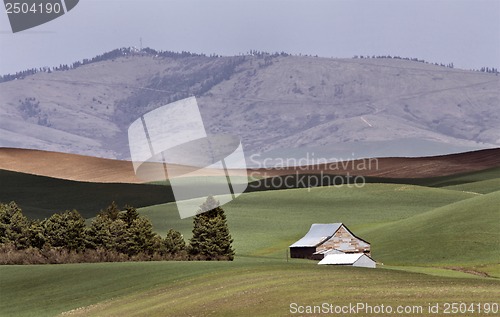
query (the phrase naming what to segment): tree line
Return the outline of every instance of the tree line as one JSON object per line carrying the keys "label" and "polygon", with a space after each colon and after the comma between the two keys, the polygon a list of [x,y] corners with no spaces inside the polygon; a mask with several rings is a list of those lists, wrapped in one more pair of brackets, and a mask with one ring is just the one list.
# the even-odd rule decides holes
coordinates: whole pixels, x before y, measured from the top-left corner
{"label": "tree line", "polygon": [[423,59],[414,58],[397,56],[385,55],[376,55],[368,56],[370,55],[365,56],[361,55],[356,55],[352,58],[355,59],[359,59],[357,58],[364,59],[371,59],[369,58],[376,59],[396,59],[409,61],[418,62],[426,64],[432,64],[438,66],[450,68],[454,68],[454,64],[452,63],[451,63],[446,64],[434,62],[436,63],[429,62]]}
{"label": "tree line", "polygon": [[101,54],[89,59],[84,59],[81,61],[77,61],[71,64],[60,64],[59,66],[51,67],[32,68],[17,72],[13,74],[7,74],[0,76],[0,83],[13,80],[26,78],[24,77],[41,72],[51,73],[55,71],[66,71],[71,69],[75,69],[81,66],[90,64],[102,61],[111,60],[119,57],[131,55],[148,55],[173,58],[194,57],[206,57],[206,54],[199,54],[186,51],[179,52],[169,51],[159,51],[149,48],[145,48],[141,50],[134,47],[125,47],[123,48],[115,49],[111,51]]}
{"label": "tree line", "polygon": [[188,244],[180,232],[170,229],[164,237],[154,232],[151,221],[137,212],[136,208],[127,205],[122,212],[115,202],[99,212],[89,225],[76,209],[54,214],[50,217],[42,220],[31,220],[24,216],[20,207],[14,202],[6,204],[0,203],[0,264],[31,264],[97,262],[134,261],[183,260],[233,260],[234,252],[225,214],[213,197],[209,197],[205,203],[201,206],[202,210],[211,209],[194,217],[193,235]]}
{"label": "tree line", "polygon": [[[389,59],[396,59],[409,61],[418,62],[426,64],[432,64],[434,65],[453,69],[455,67],[453,62],[447,64],[434,62],[434,63],[426,61],[427,60],[422,59],[406,57],[386,55],[371,55],[373,56],[367,55],[366,56],[360,55],[356,55],[352,57],[354,58],[353,59]],[[472,71],[480,72],[497,74],[499,73],[497,68],[491,67],[483,67],[479,69],[469,69]]]}
{"label": "tree line", "polygon": [[[92,58],[86,58],[80,61],[73,62],[72,64],[60,64],[59,66],[47,67],[31,68],[11,74],[0,75],[0,83],[18,79],[22,79],[26,77],[40,72],[51,73],[55,71],[65,71],[78,68],[78,67],[98,62],[116,59],[116,58],[133,55],[142,55],[177,59],[175,58],[197,57],[220,58],[223,56],[216,54],[210,54],[210,55],[195,53],[187,51],[181,51],[181,52],[157,50],[148,47],[140,49],[133,47],[125,47],[123,48],[115,49],[96,56]],[[290,56],[290,54],[283,52],[268,53],[270,52],[251,50],[246,54],[268,59],[280,56]]]}
{"label": "tree line", "polygon": [[[85,65],[108,60],[112,60],[119,57],[131,55],[146,55],[158,57],[170,58],[203,57],[218,58],[223,56],[216,54],[211,54],[208,56],[205,54],[194,53],[187,51],[176,52],[170,51],[156,50],[148,47],[140,49],[133,47],[124,47],[101,54],[89,59],[84,59],[81,61],[77,61],[71,64],[60,64],[59,66],[49,67],[31,68],[11,74],[0,75],[0,83],[18,79],[22,79],[27,76],[42,72],[50,73],[54,71],[64,71],[74,69],[79,67]],[[453,63],[444,64],[442,63],[432,63],[422,59],[387,55],[355,55],[353,59],[362,58],[379,58],[398,59],[419,62],[427,64],[432,64],[444,67],[455,68]],[[282,56],[286,57],[293,55],[282,51],[272,53],[256,50],[251,50],[245,54],[266,59],[266,63],[271,63],[271,58]],[[480,69],[470,69],[473,71],[498,74],[498,69],[493,67],[483,67]],[[306,55],[298,54],[298,56],[313,56],[311,55]],[[260,67],[266,66],[265,64]]]}

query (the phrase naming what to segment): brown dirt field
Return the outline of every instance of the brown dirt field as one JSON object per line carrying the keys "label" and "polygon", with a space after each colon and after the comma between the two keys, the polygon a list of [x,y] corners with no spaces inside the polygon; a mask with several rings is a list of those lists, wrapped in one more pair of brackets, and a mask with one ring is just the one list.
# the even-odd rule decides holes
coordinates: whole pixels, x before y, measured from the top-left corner
{"label": "brown dirt field", "polygon": [[[365,159],[317,165],[269,169],[248,169],[248,175],[262,177],[268,177],[292,174],[311,174],[323,172],[328,174],[374,176],[393,178],[419,178],[450,175],[460,173],[477,171],[500,166],[500,148],[440,156],[415,158],[391,158]],[[34,150],[7,148],[0,148],[0,169],[71,180],[109,183],[113,182],[122,183],[138,183],[143,182],[136,177],[131,162],[62,153]],[[197,175],[216,175],[220,172],[205,169]],[[180,174],[190,171],[189,167],[175,166]],[[239,170],[238,174],[245,175],[245,170]]]}
{"label": "brown dirt field", "polygon": [[141,182],[135,175],[132,163],[128,161],[113,160],[72,154],[35,150],[8,148],[0,148],[0,169],[50,177],[80,181],[99,182],[139,183]]}
{"label": "brown dirt field", "polygon": [[[162,175],[163,166],[155,163],[146,163],[142,171],[147,178],[146,180],[136,177],[131,160],[127,161],[108,159],[72,154],[37,150],[8,148],[0,148],[0,169],[56,178],[79,181],[89,182],[112,183],[142,183],[147,181],[166,180],[157,174]],[[174,169],[174,175],[183,175],[190,172],[190,176],[198,176],[202,175],[211,176],[220,176],[222,171],[211,169],[204,169],[200,170],[186,166],[176,165],[171,165]],[[246,170],[237,170],[237,175],[246,175]]]}
{"label": "brown dirt field", "polygon": [[477,171],[495,167],[500,167],[500,148],[484,150],[439,156],[414,158],[390,158],[364,159],[308,166],[270,169],[253,169],[249,170],[249,175],[268,177],[293,174],[297,173],[302,174],[312,174],[322,172],[326,174],[345,175],[349,172],[349,175],[374,176],[392,178],[421,178],[443,176],[461,173]]}

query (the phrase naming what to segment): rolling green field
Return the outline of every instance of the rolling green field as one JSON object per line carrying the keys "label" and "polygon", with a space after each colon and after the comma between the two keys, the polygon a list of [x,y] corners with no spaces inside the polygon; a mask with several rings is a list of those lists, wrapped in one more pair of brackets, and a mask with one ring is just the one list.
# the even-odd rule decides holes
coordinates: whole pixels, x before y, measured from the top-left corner
{"label": "rolling green field", "polygon": [[[52,316],[72,310],[66,315],[75,316],[293,316],[289,304],[307,305],[365,303],[372,305],[400,305],[423,306],[423,313],[413,312],[404,316],[424,316],[429,303],[439,303],[442,309],[445,302],[488,303],[497,302],[500,289],[500,188],[494,188],[500,179],[499,169],[427,180],[426,186],[408,184],[370,183],[362,188],[330,187],[265,191],[246,193],[224,206],[236,251],[235,262],[155,262],[22,266],[0,266],[0,316]],[[372,255],[380,264],[377,269],[369,269],[346,267],[318,266],[315,261],[287,259],[287,247],[304,235],[312,223],[343,222],[356,234],[372,243]],[[164,235],[169,228],[180,230],[188,240],[192,227],[192,219],[180,220],[174,203],[168,203],[141,208],[140,212],[152,220],[156,231]],[[460,316],[493,316],[475,311]]]}
{"label": "rolling green field", "polygon": [[[344,222],[353,232],[361,232],[384,224],[414,216],[432,209],[477,196],[474,194],[442,189],[421,187],[412,185],[386,184],[368,184],[362,188],[332,187],[318,187],[310,189],[296,189],[250,193],[244,195],[224,206],[231,230],[234,234],[235,244],[238,254],[243,256],[262,255],[275,258],[284,258],[287,247],[306,233],[312,223]],[[169,228],[174,228],[188,237],[192,228],[192,219],[180,220],[174,202],[140,209],[142,213],[152,220],[156,231],[164,235]],[[377,244],[373,243],[374,257],[376,252]]]}
{"label": "rolling green field", "polygon": [[[61,312],[73,310],[69,316],[290,316],[289,305],[294,302],[303,305],[320,305],[324,302],[340,305],[361,302],[373,305],[411,305],[427,307],[428,303],[467,302],[491,303],[498,299],[499,281],[485,278],[463,278],[464,274],[450,271],[450,277],[435,276],[392,269],[367,269],[347,267],[324,267],[308,261],[298,260],[289,262],[271,259],[239,258],[232,262],[166,262],[54,265],[30,267],[11,266],[2,268],[0,278],[2,285],[2,302],[0,307],[2,316],[54,316]],[[418,316],[423,314],[408,314],[408,316]],[[473,316],[488,316],[481,313]]]}
{"label": "rolling green field", "polygon": [[[3,170],[0,170],[0,202],[14,201],[23,208],[23,213],[31,218],[45,218],[56,212],[61,212],[65,210],[76,209],[85,217],[92,217],[105,208],[114,200],[121,206],[128,204],[138,207],[142,207],[175,201],[169,182],[158,182],[147,184],[97,183],[72,181]],[[411,179],[405,178],[401,179],[372,177],[365,177],[367,183],[400,184],[409,184],[429,187],[444,188],[481,193],[489,193],[499,189],[500,181],[500,168],[493,168],[482,171],[440,177]],[[255,180],[247,187],[247,192],[267,191],[281,189],[274,184],[284,183],[277,176],[275,180]],[[226,178],[212,177],[207,183],[204,177],[205,186],[224,192],[226,184]],[[190,177],[177,182],[176,186],[190,186],[194,183],[200,186],[200,179],[196,177]],[[297,183],[297,178],[302,176],[290,175],[292,183]],[[236,177],[236,182],[244,181],[244,177]],[[310,176],[316,179],[316,174]]]}
{"label": "rolling green field", "polygon": [[28,174],[3,170],[0,170],[0,201],[4,203],[14,201],[23,209],[23,213],[28,217],[42,219],[55,213],[67,210],[76,209],[85,217],[93,217],[102,209],[106,208],[113,200],[121,206],[128,204],[140,207],[174,200],[170,187],[144,184],[98,183],[72,181]]}

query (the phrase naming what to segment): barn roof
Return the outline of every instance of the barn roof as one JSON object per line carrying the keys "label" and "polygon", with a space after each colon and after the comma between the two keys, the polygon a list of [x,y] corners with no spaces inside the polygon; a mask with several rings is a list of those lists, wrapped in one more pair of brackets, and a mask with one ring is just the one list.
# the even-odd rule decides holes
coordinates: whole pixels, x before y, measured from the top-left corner
{"label": "barn roof", "polygon": [[323,250],[317,251],[312,254],[315,255],[322,255],[326,256],[327,254],[334,253],[346,253],[340,250],[334,249],[325,249]]}
{"label": "barn roof", "polygon": [[350,265],[355,263],[360,258],[363,256],[367,256],[362,253],[352,253],[348,254],[343,253],[339,254],[329,254],[324,257],[318,264],[324,264],[345,265]]}
{"label": "barn roof", "polygon": [[302,238],[289,247],[315,247],[323,242],[333,236],[338,229],[342,226],[342,223],[333,223],[329,224],[312,224],[307,234]]}

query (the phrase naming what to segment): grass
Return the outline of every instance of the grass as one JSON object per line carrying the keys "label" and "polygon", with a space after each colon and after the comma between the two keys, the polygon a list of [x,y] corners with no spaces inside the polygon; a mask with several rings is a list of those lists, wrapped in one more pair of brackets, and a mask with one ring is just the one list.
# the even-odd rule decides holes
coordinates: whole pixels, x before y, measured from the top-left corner
{"label": "grass", "polygon": [[481,194],[485,194],[494,192],[500,190],[500,178],[494,178],[496,179],[491,179],[462,184],[443,187],[444,188],[454,190],[473,192]]}
{"label": "grass", "polygon": [[500,263],[500,191],[457,202],[432,210],[364,232],[364,236],[374,244],[373,252],[374,256],[384,262],[402,265],[448,265],[452,264],[463,265],[476,265],[492,263]]}
{"label": "grass", "polygon": [[[325,302],[340,305],[359,302],[375,305],[382,304],[396,306],[400,304],[427,307],[427,303],[442,303],[448,301],[461,301],[466,295],[470,301],[491,302],[495,300],[493,293],[499,284],[489,281],[471,283],[467,280],[454,281],[404,272],[391,272],[387,270],[376,270],[348,268],[314,267],[303,265],[275,266],[269,265],[258,267],[233,269],[223,274],[218,272],[190,279],[182,283],[177,283],[167,288],[159,288],[153,291],[137,294],[96,306],[75,315],[88,316],[211,316],[285,316],[290,314],[290,303],[302,305],[320,305]],[[471,284],[475,286],[473,294],[468,293],[472,290]],[[443,286],[442,282],[448,282],[447,287]],[[417,313],[409,316],[417,316],[422,314]]]}
{"label": "grass", "polygon": [[[375,177],[370,176],[364,177],[364,182],[369,183],[400,184],[414,185],[438,188],[448,186],[469,184],[482,181],[496,179],[500,179],[500,167],[486,169],[481,171],[462,173],[445,176],[422,178],[397,178]],[[299,175],[294,174],[290,175],[277,176],[272,178],[267,178],[255,181],[249,186],[251,191],[261,191],[277,189],[286,189],[286,179],[288,179],[288,183],[299,184],[295,187],[308,187],[309,184],[316,184],[317,181],[324,186],[337,184],[346,184],[348,178],[344,176],[325,175],[317,174],[301,174]],[[354,178],[350,177],[350,183],[354,183]],[[307,180],[301,183],[299,180]]]}
{"label": "grass", "polygon": [[66,210],[76,209],[85,217],[92,217],[102,209],[106,208],[113,200],[121,206],[128,204],[139,207],[173,201],[173,195],[169,187],[143,184],[97,183],[72,181],[8,171],[0,170],[0,202],[6,202],[15,201],[22,208],[25,215],[31,218],[43,218],[48,217],[54,213]]}
{"label": "grass", "polygon": [[438,303],[458,301],[477,302],[496,302],[499,282],[491,279],[450,278],[388,269],[367,269],[347,267],[318,266],[314,262],[297,260],[289,262],[267,259],[238,259],[233,262],[169,262],[94,264],[81,264],[50,266],[9,266],[0,268],[0,278],[2,290],[9,289],[2,296],[0,307],[3,316],[53,316],[61,312],[93,304],[70,314],[77,316],[289,316],[289,304],[293,302],[303,305],[320,305],[324,302],[344,305],[349,303],[364,302],[374,305],[411,305],[426,306],[430,303]]}
{"label": "grass", "polygon": [[498,278],[500,279],[500,264],[490,264],[492,265],[487,265],[475,267],[473,267],[471,268],[477,271],[482,272],[483,272],[493,277]]}
{"label": "grass", "polygon": [[409,272],[420,273],[433,276],[446,277],[454,278],[477,279],[481,277],[481,276],[486,279],[488,278],[479,273],[484,271],[477,270],[477,274],[471,274],[470,272],[466,272],[458,270],[454,270],[450,268],[431,267],[411,266],[390,266],[384,265],[383,268],[385,269],[402,271]]}
{"label": "grass", "polygon": [[[45,218],[56,212],[72,209],[76,209],[86,218],[92,217],[98,212],[109,205],[112,201],[116,201],[119,205],[129,204],[138,207],[150,206],[174,201],[173,193],[167,182],[160,182],[153,184],[133,184],[80,182],[33,175],[10,171],[0,170],[0,202],[16,201],[26,215],[31,218]],[[367,177],[366,181],[370,183],[399,184],[409,184],[432,187],[457,186],[449,189],[486,193],[497,190],[500,179],[500,167],[482,171],[434,178],[404,179],[379,178]],[[249,184],[247,192],[267,191],[281,188],[274,186],[266,186],[270,180],[258,180]],[[204,186],[221,191],[227,190],[224,178],[212,177]],[[199,178],[194,177],[179,180],[176,185],[190,187],[193,182],[199,184]],[[245,177],[234,177],[236,183],[244,181]],[[298,178],[294,176],[289,181],[295,184]],[[309,175],[316,181],[318,175]],[[280,184],[279,180],[275,180],[274,184]],[[308,177],[306,174],[298,177]]]}
{"label": "grass", "polygon": [[[249,193],[224,206],[234,238],[234,245],[239,256],[285,258],[288,246],[305,234],[312,223],[343,222],[358,235],[372,243],[372,253],[375,259],[389,265],[460,266],[468,267],[500,262],[500,191],[480,196],[473,193],[437,188],[430,188],[411,185],[377,184],[367,184],[364,188],[356,189],[327,187],[255,193]],[[170,227],[180,231],[188,238],[192,227],[191,219],[180,220],[177,215],[174,203],[143,208],[141,212],[152,219],[156,232],[165,233]]]}
{"label": "grass", "polygon": [[[245,193],[229,204],[224,204],[237,255],[234,262],[161,262],[18,266],[0,266],[0,316],[53,316],[65,311],[81,308],[70,313],[77,316],[290,316],[289,306],[292,301],[304,305],[320,305],[324,302],[338,304],[364,302],[374,305],[417,305],[426,308],[429,303],[460,302],[496,302],[500,279],[482,277],[446,268],[461,268],[484,272],[494,277],[500,277],[499,209],[500,191],[494,191],[497,169],[477,173],[428,181],[439,188],[404,184],[370,183],[363,188],[323,187]],[[292,259],[286,262],[287,247],[306,233],[311,223],[343,222],[356,234],[372,243],[373,257],[386,265],[378,269],[320,266],[313,261]],[[140,208],[140,212],[152,220],[156,231],[164,235],[169,228],[180,230],[188,240],[192,227],[192,219],[180,220],[174,202]],[[39,200],[45,191],[36,192],[36,186],[50,185],[41,179],[19,195],[36,194]],[[68,190],[70,195],[66,197],[59,191],[57,197],[70,202],[78,192],[76,187]],[[49,183],[59,190],[69,183]],[[144,187],[138,187],[136,195],[143,194]],[[78,190],[97,190],[93,186]]]}
{"label": "grass", "polygon": [[[430,187],[442,187],[458,185],[471,184],[482,181],[496,179],[500,179],[500,167],[491,168],[479,171],[455,174],[446,176],[435,177],[425,178],[417,178],[395,179],[395,182],[400,183],[411,184]],[[390,179],[384,178],[383,177],[384,183],[390,183]]]}
{"label": "grass", "polygon": [[109,299],[151,289],[158,286],[168,284],[184,278],[223,269],[231,263],[225,262],[156,262],[142,263],[108,263],[86,264],[11,266],[0,266],[1,299],[0,310],[0,316],[52,316],[63,311]]}
{"label": "grass", "polygon": [[[312,223],[321,223],[342,222],[355,232],[414,216],[429,210],[476,196],[470,193],[409,185],[387,184],[367,184],[364,188],[330,187],[321,187],[305,189],[279,190],[244,194],[228,204],[224,205],[231,231],[235,240],[234,244],[239,256],[264,256],[284,259],[287,247],[305,234]],[[142,213],[151,219],[157,232],[164,234],[170,227],[179,230],[188,239],[192,226],[192,219],[180,220],[174,203],[140,208]]]}
{"label": "grass", "polygon": [[480,171],[474,172],[462,173],[454,175],[426,179],[425,183],[421,184],[424,185],[438,187],[450,186],[471,183],[500,178],[500,167],[494,167],[496,168],[491,168]]}

